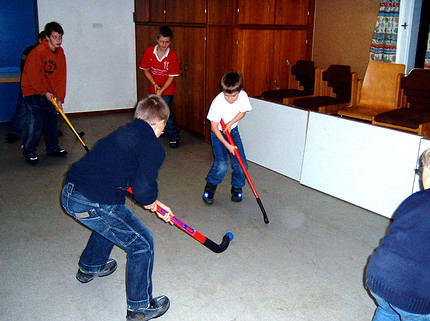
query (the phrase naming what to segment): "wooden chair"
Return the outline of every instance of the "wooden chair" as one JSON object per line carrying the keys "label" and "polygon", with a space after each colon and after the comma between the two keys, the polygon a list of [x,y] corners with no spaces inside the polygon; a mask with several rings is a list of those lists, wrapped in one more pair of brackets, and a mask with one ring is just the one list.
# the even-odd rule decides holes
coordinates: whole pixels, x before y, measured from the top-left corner
{"label": "wooden chair", "polygon": [[293,99],[292,105],[296,107],[328,114],[336,114],[341,109],[352,104],[355,99],[357,88],[357,73],[351,71],[351,67],[344,65],[331,65],[324,71],[320,75],[319,95],[310,97],[300,98]]}
{"label": "wooden chair", "polygon": [[316,69],[313,61],[305,60],[298,60],[295,65],[289,67],[288,84],[287,88],[283,89],[269,90],[262,93],[260,97],[262,99],[279,103],[283,103],[284,99],[290,97],[294,97],[309,96],[314,94],[315,90],[315,73]]}
{"label": "wooden chair", "polygon": [[405,64],[394,64],[382,62],[377,62],[370,60],[365,75],[364,80],[358,82],[358,101],[338,111],[339,115],[352,118],[364,120],[371,122],[373,117],[380,113],[399,108],[400,103],[399,99],[400,87],[400,80],[403,76],[405,69]]}
{"label": "wooden chair", "polygon": [[373,117],[372,124],[412,132],[424,136],[430,136],[430,69],[425,69],[415,68],[405,77],[401,79],[400,87],[401,93],[401,108],[379,114]]}

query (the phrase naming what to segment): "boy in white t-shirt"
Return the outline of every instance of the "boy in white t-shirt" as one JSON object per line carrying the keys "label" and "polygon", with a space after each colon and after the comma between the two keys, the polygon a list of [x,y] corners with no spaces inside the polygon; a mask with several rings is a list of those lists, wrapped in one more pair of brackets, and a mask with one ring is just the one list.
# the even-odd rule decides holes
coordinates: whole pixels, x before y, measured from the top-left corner
{"label": "boy in white t-shirt", "polygon": [[[217,95],[212,102],[207,117],[211,122],[211,139],[214,157],[214,162],[206,178],[207,183],[202,197],[204,202],[209,205],[213,204],[213,199],[216,188],[223,180],[229,168],[229,153],[233,155],[236,147],[247,169],[246,159],[238,128],[238,121],[244,117],[246,112],[252,109],[248,96],[242,89],[243,82],[241,76],[236,72],[229,72],[224,74],[221,80],[221,88],[222,92]],[[233,169],[231,183],[231,200],[239,203],[242,199],[242,188],[245,184],[245,176],[241,167],[236,157],[231,157],[231,164]],[[236,146],[230,145],[219,123],[222,118],[226,125],[226,130],[229,131]]]}

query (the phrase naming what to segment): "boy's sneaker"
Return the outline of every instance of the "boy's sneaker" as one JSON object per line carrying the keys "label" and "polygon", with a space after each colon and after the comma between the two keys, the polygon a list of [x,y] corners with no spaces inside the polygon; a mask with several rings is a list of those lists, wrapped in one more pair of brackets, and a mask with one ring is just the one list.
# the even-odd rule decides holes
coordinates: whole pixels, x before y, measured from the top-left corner
{"label": "boy's sneaker", "polygon": [[203,192],[202,198],[205,203],[209,205],[213,204],[213,199],[215,191],[216,191],[217,185],[214,185],[210,183],[207,183],[205,187],[204,194]]}
{"label": "boy's sneaker", "polygon": [[231,200],[234,202],[241,202],[242,200],[243,195],[242,192],[242,188],[236,188],[232,187],[231,190]]}
{"label": "boy's sneaker", "polygon": [[30,153],[29,155],[25,156],[27,162],[33,165],[37,164],[38,162],[38,156],[34,153]]}
{"label": "boy's sneaker", "polygon": [[60,147],[57,147],[57,149],[55,151],[47,153],[50,156],[65,157],[67,155],[67,151],[64,149]]}
{"label": "boy's sneaker", "polygon": [[143,308],[135,310],[127,310],[127,320],[135,320],[144,321],[153,319],[157,318],[161,316],[169,309],[170,303],[169,298],[163,295],[151,300],[149,305],[147,308]]}
{"label": "boy's sneaker", "polygon": [[79,267],[79,269],[76,275],[77,280],[81,282],[82,283],[87,283],[94,279],[97,275],[97,277],[102,277],[107,276],[111,274],[116,270],[117,266],[117,262],[113,259],[109,259],[106,264],[105,268],[101,271],[96,273],[89,273],[83,272]]}

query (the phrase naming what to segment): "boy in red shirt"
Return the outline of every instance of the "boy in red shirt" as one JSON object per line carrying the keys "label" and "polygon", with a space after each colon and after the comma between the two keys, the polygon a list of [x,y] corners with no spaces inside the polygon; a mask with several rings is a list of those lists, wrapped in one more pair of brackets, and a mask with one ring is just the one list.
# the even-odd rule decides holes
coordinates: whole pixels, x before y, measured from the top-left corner
{"label": "boy in red shirt", "polygon": [[66,91],[66,59],[61,45],[64,32],[60,24],[56,22],[50,22],[45,27],[46,39],[38,46],[30,52],[26,61],[23,72],[21,82],[21,87],[28,114],[27,131],[23,141],[23,153],[27,161],[31,164],[36,164],[39,160],[36,152],[43,131],[45,141],[47,154],[51,156],[56,156],[65,157],[68,152],[58,145],[58,135],[56,107],[51,102],[53,98],[57,98],[58,108],[62,108]]}
{"label": "boy in red shirt", "polygon": [[173,38],[173,34],[170,28],[166,26],[161,26],[156,39],[157,45],[148,47],[145,51],[140,64],[139,68],[144,70],[144,74],[150,83],[150,93],[160,95],[168,105],[170,110],[170,115],[166,125],[165,130],[169,139],[169,145],[171,148],[175,148],[179,147],[180,138],[174,114],[171,105],[172,107],[173,96],[177,94],[175,81],[175,77],[179,76],[179,62],[176,53],[169,47]]}

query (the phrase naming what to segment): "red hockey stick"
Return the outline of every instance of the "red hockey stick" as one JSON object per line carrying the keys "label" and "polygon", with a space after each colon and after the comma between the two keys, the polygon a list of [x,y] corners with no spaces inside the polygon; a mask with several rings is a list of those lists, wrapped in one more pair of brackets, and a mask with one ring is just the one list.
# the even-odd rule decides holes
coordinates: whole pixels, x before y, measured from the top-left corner
{"label": "red hockey stick", "polygon": [[[236,157],[243,171],[251,189],[262,212],[265,224],[268,224],[269,222],[267,215],[262,203],[251,179],[245,166],[237,148],[236,148],[234,152],[234,154]],[[230,134],[230,132],[225,130],[226,126],[226,125],[222,118],[220,121],[223,131],[231,145],[236,146]]]}
{"label": "red hockey stick", "polygon": [[[221,244],[217,244],[199,232],[183,222],[175,216],[171,215],[171,221],[174,225],[194,238],[205,246],[211,250],[216,253],[220,253],[226,250],[230,242],[234,237],[231,232],[226,233],[223,238]],[[163,216],[168,212],[158,205],[156,211]],[[130,186],[127,190],[130,194],[134,194]]]}

